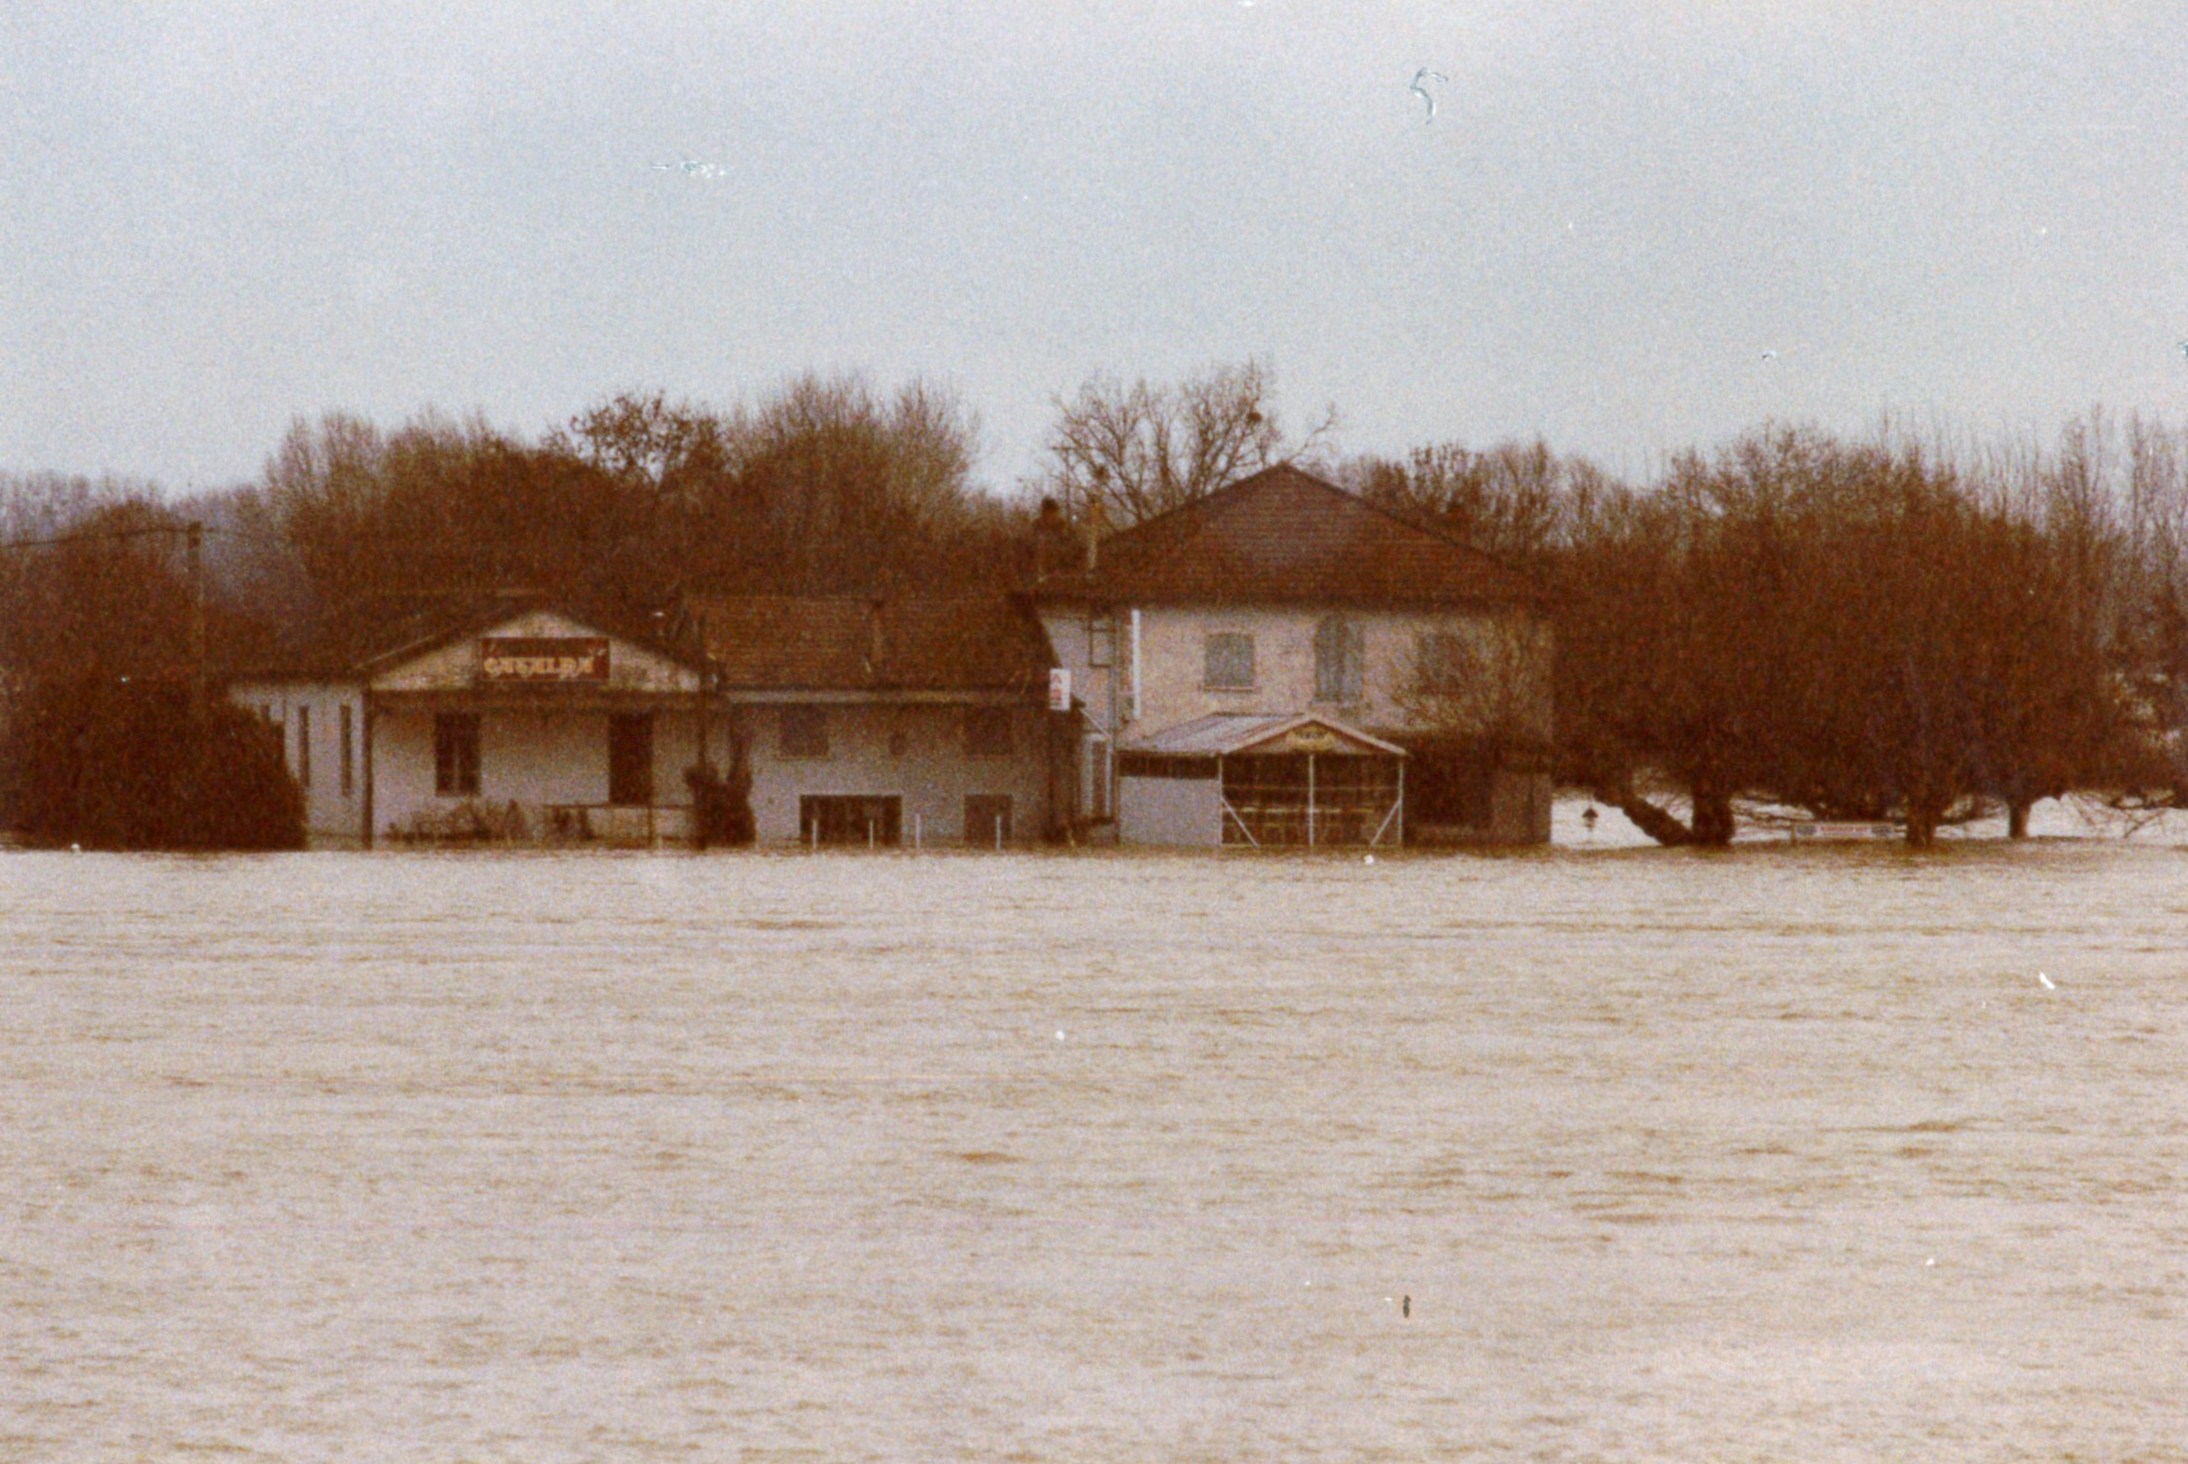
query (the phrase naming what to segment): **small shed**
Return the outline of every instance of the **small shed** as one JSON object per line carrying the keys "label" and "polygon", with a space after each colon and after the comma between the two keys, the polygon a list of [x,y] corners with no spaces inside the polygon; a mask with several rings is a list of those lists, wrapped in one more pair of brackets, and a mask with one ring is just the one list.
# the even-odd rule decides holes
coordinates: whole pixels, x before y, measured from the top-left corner
{"label": "small shed", "polygon": [[1191,846],[1379,846],[1403,841],[1404,749],[1323,715],[1300,713],[1284,715],[1210,714],[1127,744],[1119,749],[1117,807],[1120,839],[1126,843]]}

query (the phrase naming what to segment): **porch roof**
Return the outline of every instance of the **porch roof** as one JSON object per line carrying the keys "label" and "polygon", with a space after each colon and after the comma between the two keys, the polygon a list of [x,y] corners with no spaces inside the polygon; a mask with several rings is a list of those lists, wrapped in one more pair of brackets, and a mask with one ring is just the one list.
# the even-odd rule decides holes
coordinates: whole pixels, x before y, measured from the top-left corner
{"label": "porch roof", "polygon": [[[1211,714],[1120,744],[1119,751],[1167,756],[1220,756],[1249,752],[1273,741],[1288,741],[1300,728],[1321,728],[1338,745],[1328,750],[1357,755],[1375,753],[1399,757],[1406,757],[1405,749],[1335,719],[1314,713],[1266,714]],[[1278,751],[1308,750],[1279,746]]]}

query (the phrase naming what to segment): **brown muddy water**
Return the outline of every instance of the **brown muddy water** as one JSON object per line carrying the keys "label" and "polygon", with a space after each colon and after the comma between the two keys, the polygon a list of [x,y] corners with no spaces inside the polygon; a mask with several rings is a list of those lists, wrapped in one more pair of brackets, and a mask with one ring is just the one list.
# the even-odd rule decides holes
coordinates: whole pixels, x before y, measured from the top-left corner
{"label": "brown muddy water", "polygon": [[2157,1459],[2188,1449],[2188,852],[2134,844],[2043,841],[1912,858],[1891,847],[1564,851],[1505,858],[314,855],[204,859],[9,853],[0,865],[0,1459],[824,1459]]}

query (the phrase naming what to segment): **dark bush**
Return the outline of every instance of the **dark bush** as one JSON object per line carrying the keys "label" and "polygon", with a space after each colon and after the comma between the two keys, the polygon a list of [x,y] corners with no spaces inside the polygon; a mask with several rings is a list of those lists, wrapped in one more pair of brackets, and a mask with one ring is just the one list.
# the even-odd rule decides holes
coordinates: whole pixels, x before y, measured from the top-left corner
{"label": "dark bush", "polygon": [[28,682],[14,708],[7,757],[13,771],[13,812],[17,833],[28,842],[102,849],[173,850],[257,850],[301,848],[304,841],[304,798],[286,769],[278,742],[258,719],[232,704],[217,701],[200,708],[188,685],[165,681],[47,677]]}

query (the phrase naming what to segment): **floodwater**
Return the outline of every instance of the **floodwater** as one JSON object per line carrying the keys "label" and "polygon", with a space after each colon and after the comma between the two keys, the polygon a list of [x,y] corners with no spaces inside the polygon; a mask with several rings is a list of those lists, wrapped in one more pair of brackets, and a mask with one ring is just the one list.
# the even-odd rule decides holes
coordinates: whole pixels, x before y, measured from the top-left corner
{"label": "floodwater", "polygon": [[2188,1452],[2188,851],[2054,839],[1912,857],[1893,847],[1558,851],[1511,857],[315,855],[211,859],[0,854],[0,1459],[522,1460],[2161,1459]]}

